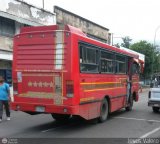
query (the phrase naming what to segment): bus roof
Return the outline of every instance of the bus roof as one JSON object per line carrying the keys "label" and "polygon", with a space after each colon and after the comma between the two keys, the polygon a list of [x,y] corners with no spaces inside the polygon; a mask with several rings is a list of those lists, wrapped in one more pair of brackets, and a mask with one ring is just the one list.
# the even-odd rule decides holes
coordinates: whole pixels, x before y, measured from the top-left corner
{"label": "bus roof", "polygon": [[110,46],[110,45],[99,41],[88,37],[87,36],[84,32],[83,34],[83,31],[78,28],[68,25],[52,25],[50,26],[44,26],[28,27],[23,27],[20,32],[20,35],[26,33],[42,32],[53,31],[58,30],[62,30],[72,32],[70,33],[76,34],[80,36],[85,37],[90,40],[97,44],[101,47],[105,48],[109,48],[112,52],[113,51],[126,55],[127,55],[131,57],[133,57],[137,59],[139,58],[139,55],[130,51],[125,51],[127,50],[122,49],[112,46]]}
{"label": "bus roof", "polygon": [[139,60],[144,63],[145,63],[145,55],[132,50],[127,48],[121,47],[120,48],[120,49],[125,50],[125,51],[133,53],[139,55]]}

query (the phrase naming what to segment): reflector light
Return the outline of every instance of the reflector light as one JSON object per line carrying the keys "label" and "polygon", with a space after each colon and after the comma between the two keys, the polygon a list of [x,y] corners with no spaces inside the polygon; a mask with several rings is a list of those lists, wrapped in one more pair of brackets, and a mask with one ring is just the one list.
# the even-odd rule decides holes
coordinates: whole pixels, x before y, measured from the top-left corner
{"label": "reflector light", "polygon": [[17,110],[20,110],[20,106],[18,104],[16,107]]}
{"label": "reflector light", "polygon": [[13,83],[13,94],[16,95],[18,94],[18,83]]}
{"label": "reflector light", "polygon": [[67,111],[67,109],[65,107],[64,110],[65,114]]}

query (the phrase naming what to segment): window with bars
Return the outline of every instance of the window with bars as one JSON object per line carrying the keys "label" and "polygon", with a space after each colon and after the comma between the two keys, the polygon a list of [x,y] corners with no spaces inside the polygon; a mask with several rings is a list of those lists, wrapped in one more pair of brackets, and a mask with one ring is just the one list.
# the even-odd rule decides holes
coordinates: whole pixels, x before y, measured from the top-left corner
{"label": "window with bars", "polygon": [[84,44],[80,44],[79,49],[80,47],[80,71],[83,72],[90,72],[97,73],[98,71],[98,60],[99,52],[97,48],[90,46],[88,46]]}
{"label": "window with bars", "polygon": [[115,61],[116,59],[116,73],[125,74],[127,73],[127,65],[126,61],[127,61],[125,56],[119,55],[117,53],[116,57]]}
{"label": "window with bars", "polygon": [[100,47],[96,47],[96,46],[85,43],[80,43],[79,46],[80,67],[80,71],[83,73],[85,72],[92,73],[96,73],[113,74],[127,74],[128,72],[128,61],[129,61],[127,56],[120,54],[117,53],[112,51],[106,50]]}
{"label": "window with bars", "polygon": [[113,73],[114,71],[114,54],[110,52],[105,51],[101,51],[101,72],[104,73]]}

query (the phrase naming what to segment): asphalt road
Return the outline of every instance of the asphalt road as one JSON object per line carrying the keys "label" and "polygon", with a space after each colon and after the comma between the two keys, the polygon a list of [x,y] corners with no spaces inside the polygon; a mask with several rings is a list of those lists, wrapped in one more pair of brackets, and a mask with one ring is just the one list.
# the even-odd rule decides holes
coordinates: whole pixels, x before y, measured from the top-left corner
{"label": "asphalt road", "polygon": [[11,121],[6,121],[4,116],[4,120],[0,124],[0,137],[3,138],[60,138],[160,138],[160,113],[153,113],[152,108],[147,106],[148,90],[144,90],[140,95],[139,103],[134,103],[133,111],[127,112],[123,109],[114,113],[112,113],[107,121],[103,123],[94,124],[94,122],[87,122],[78,118],[73,118],[67,122],[63,123],[57,123],[49,114],[43,115],[38,115],[32,116],[25,113],[19,112],[12,112],[11,117]]}

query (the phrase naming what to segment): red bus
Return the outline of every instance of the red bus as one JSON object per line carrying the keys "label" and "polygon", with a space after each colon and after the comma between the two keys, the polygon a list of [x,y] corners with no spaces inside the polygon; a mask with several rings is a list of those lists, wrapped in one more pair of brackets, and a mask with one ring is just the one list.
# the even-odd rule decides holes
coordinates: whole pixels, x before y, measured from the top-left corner
{"label": "red bus", "polygon": [[106,120],[109,113],[113,112],[122,108],[126,108],[126,110],[131,110],[133,105],[133,101],[138,101],[139,77],[139,66],[134,59],[138,59],[138,55],[116,48],[88,37],[80,30],[69,25],[63,26],[53,25],[55,26],[28,27],[22,28],[21,32],[14,37],[13,73],[14,101],[12,104],[12,110],[21,111],[31,114],[48,113],[52,115],[54,119],[59,120],[69,119],[73,115],[77,115],[82,117],[87,120],[98,118],[101,123]]}

